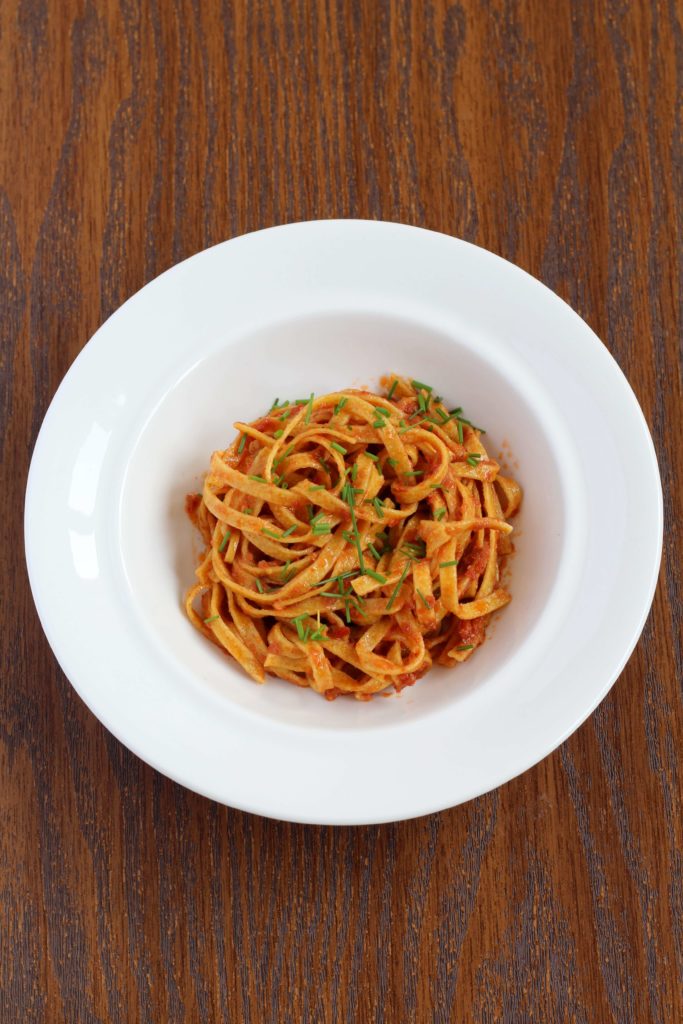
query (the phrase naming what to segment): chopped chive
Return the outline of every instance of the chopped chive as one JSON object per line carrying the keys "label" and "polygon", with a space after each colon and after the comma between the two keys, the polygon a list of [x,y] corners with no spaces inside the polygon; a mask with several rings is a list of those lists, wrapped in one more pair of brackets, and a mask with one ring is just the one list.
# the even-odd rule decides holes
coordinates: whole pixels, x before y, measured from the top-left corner
{"label": "chopped chive", "polygon": [[463,434],[463,427],[461,419],[456,419],[456,423],[459,443],[462,444],[464,435]]}
{"label": "chopped chive", "polygon": [[381,556],[380,555],[377,550],[372,543],[369,543],[368,546],[369,549],[377,561],[379,561]]}
{"label": "chopped chive", "polygon": [[292,524],[287,530],[282,533],[282,538],[285,538],[290,536],[295,530],[297,526],[297,524]]}
{"label": "chopped chive", "polygon": [[330,475],[330,466],[323,457],[319,457],[318,460],[320,464],[327,474]]}
{"label": "chopped chive", "polygon": [[246,445],[247,438],[247,434],[242,434],[241,439],[239,443],[238,450],[238,455],[242,454]]}
{"label": "chopped chive", "polygon": [[411,561],[409,559],[405,564],[402,574],[386,606],[386,611],[388,612],[392,606],[405,580],[411,565]]}
{"label": "chopped chive", "polygon": [[285,583],[289,575],[289,570],[291,563],[289,559],[285,564],[281,572],[280,577]]}
{"label": "chopped chive", "polygon": [[314,397],[314,393],[312,391],[309,398],[307,403],[307,407],[305,416],[304,421],[307,425],[310,421]]}
{"label": "chopped chive", "polygon": [[257,482],[263,483],[267,483],[268,482],[264,477],[257,475],[249,475],[249,477],[248,478]]}
{"label": "chopped chive", "polygon": [[379,519],[383,519],[384,517],[383,505],[381,501],[377,496],[373,500],[373,504],[377,515]]}
{"label": "chopped chive", "polygon": [[392,398],[398,384],[398,380],[395,378],[393,381],[390,389],[387,396],[389,400]]}
{"label": "chopped chive", "polygon": [[343,396],[336,405],[334,409],[334,415],[337,415],[348,401],[348,398],[345,396]]}
{"label": "chopped chive", "polygon": [[231,534],[231,530],[229,528],[225,533],[221,543],[219,547],[219,552],[223,552],[230,538]]}
{"label": "chopped chive", "polygon": [[456,647],[455,650],[459,652],[461,651],[465,651],[470,650],[474,648],[474,645],[470,644],[468,645],[464,645]]}
{"label": "chopped chive", "polygon": [[416,390],[423,390],[431,393],[433,389],[432,387],[417,380],[411,380],[412,387]]}
{"label": "chopped chive", "polygon": [[415,542],[415,543],[405,541],[400,551],[412,558],[423,559],[426,555],[426,546],[424,541]]}
{"label": "chopped chive", "polygon": [[362,547],[354,507],[356,489],[347,483],[344,488],[346,495],[345,499],[349,507],[353,530],[354,539],[357,552],[361,572],[365,572],[365,568],[362,551]]}
{"label": "chopped chive", "polygon": [[214,615],[210,617],[205,619],[204,618],[204,623],[208,624],[219,619],[221,617],[218,615]]}
{"label": "chopped chive", "polygon": [[277,468],[287,457],[293,453],[294,449],[294,444],[290,444],[283,454],[274,461],[274,468]]}
{"label": "chopped chive", "polygon": [[274,532],[267,528],[263,527],[261,531],[263,534],[268,536],[274,539],[279,540],[281,539],[283,535]]}
{"label": "chopped chive", "polygon": [[444,489],[442,484],[431,484],[430,486],[432,490]]}
{"label": "chopped chive", "polygon": [[322,580],[312,586],[319,586],[338,581],[343,580],[349,577],[358,575],[358,570],[354,569],[341,574],[336,575]]}
{"label": "chopped chive", "polygon": [[447,412],[443,409],[437,406],[435,411],[440,418],[446,423],[450,418]]}
{"label": "chopped chive", "polygon": [[260,579],[257,577],[255,581],[257,589],[260,594],[264,594],[264,589]]}
{"label": "chopped chive", "polygon": [[276,397],[271,406],[269,411],[273,411],[279,408],[279,398]]}
{"label": "chopped chive", "polygon": [[376,421],[371,426],[375,429],[380,429],[384,428],[386,424],[384,420],[381,419]]}
{"label": "chopped chive", "polygon": [[355,483],[356,478],[358,470],[358,464],[357,462],[353,464],[353,465],[350,472],[351,480]]}
{"label": "chopped chive", "polygon": [[309,487],[309,492],[312,492],[327,489],[322,485],[313,485]]}
{"label": "chopped chive", "polygon": [[376,581],[381,584],[385,584],[387,581],[386,577],[372,570],[366,568],[364,574],[370,577]]}
{"label": "chopped chive", "polygon": [[292,620],[295,625],[299,639],[303,641],[305,640],[305,633],[304,628],[300,619],[301,618],[299,618]]}
{"label": "chopped chive", "polygon": [[315,536],[329,535],[331,532],[331,524],[327,523],[318,523],[312,527],[312,534]]}
{"label": "chopped chive", "polygon": [[439,568],[444,568],[453,566],[457,566],[459,560],[454,560],[447,561],[440,563]]}
{"label": "chopped chive", "polygon": [[471,466],[476,467],[478,463],[482,458],[481,454],[477,453],[472,453],[466,458],[467,463]]}
{"label": "chopped chive", "polygon": [[241,512],[245,515],[249,515],[249,516],[253,514],[253,510],[250,508],[244,508]]}
{"label": "chopped chive", "polygon": [[[311,525],[313,525],[325,515],[324,511],[320,511],[309,519]],[[308,506],[312,510],[312,506]]]}
{"label": "chopped chive", "polygon": [[434,511],[434,519],[437,521],[441,521],[444,517],[446,513],[446,508],[442,507]]}
{"label": "chopped chive", "polygon": [[415,590],[422,601],[425,607],[428,611],[431,610],[430,606],[425,597],[420,589]]}
{"label": "chopped chive", "polygon": [[408,477],[418,477],[423,475],[423,471],[410,471],[405,473],[404,472],[403,476]]}
{"label": "chopped chive", "polygon": [[273,436],[275,439],[279,439],[284,433],[284,429],[280,428],[274,432]]}
{"label": "chopped chive", "polygon": [[391,411],[383,407],[377,406],[376,405],[375,410],[375,411],[383,416],[389,416]]}
{"label": "chopped chive", "polygon": [[421,412],[427,411],[427,403],[424,395],[421,391],[418,395],[418,406]]}
{"label": "chopped chive", "polygon": [[379,456],[369,451],[365,451],[365,455],[373,461],[377,462],[379,460]]}
{"label": "chopped chive", "polygon": [[390,457],[387,460],[388,465],[394,468],[398,465],[398,460],[395,459]]}

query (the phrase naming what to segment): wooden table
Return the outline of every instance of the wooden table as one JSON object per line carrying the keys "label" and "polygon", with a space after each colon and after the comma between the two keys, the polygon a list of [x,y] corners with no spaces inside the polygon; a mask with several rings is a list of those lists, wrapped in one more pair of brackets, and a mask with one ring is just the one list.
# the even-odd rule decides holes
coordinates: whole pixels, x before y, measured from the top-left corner
{"label": "wooden table", "polygon": [[[683,158],[680,113],[683,31],[675,0],[652,2],[346,2],[342,0],[101,0],[6,0],[0,9],[1,141],[0,209],[2,492],[8,528],[2,548],[1,894],[0,1020],[4,1022],[416,1022],[673,1024],[683,1019],[683,900],[681,572],[683,537],[680,339]],[[304,827],[265,820],[218,806],[165,780],[117,743],[82,705],[56,664],[36,618],[23,566],[22,507],[28,461],[41,419],[64,372],[96,327],[127,297],[164,269],[211,243],[272,224],[318,217],[368,217],[410,222],[473,240],[526,268],[566,298],[604,340],[632,382],[653,432],[664,482],[667,523],[662,578],[643,639],[607,700],[563,747],[526,775],[467,805],[413,822],[362,828]]]}

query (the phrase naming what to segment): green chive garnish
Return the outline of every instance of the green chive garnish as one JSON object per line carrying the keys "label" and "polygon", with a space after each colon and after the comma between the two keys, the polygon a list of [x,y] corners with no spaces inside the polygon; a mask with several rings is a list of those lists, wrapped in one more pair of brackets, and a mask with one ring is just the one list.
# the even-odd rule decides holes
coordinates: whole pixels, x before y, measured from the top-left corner
{"label": "green chive garnish", "polygon": [[380,419],[380,420],[375,421],[371,426],[375,429],[380,429],[384,428],[385,424],[385,421]]}
{"label": "green chive garnish", "polygon": [[322,485],[314,485],[309,487],[309,492],[312,492],[327,489]]}
{"label": "green chive garnish", "polygon": [[457,566],[459,560],[450,560],[452,561],[447,561],[440,563],[439,567],[444,568],[453,566]]}
{"label": "green chive garnish", "polygon": [[406,477],[418,477],[422,475],[423,475],[423,471],[410,471],[403,474]]}
{"label": "green chive garnish", "polygon": [[287,457],[293,453],[294,449],[294,444],[290,444],[283,454],[274,461],[274,468],[277,468]]}
{"label": "green chive garnish", "polygon": [[289,575],[289,570],[291,563],[289,559],[285,564],[281,572],[280,577],[283,582],[286,582]]}
{"label": "green chive garnish", "polygon": [[417,589],[417,593],[424,605],[426,609],[431,611],[430,606],[425,597],[421,591],[421,590]]}
{"label": "green chive garnish", "polygon": [[274,539],[279,541],[283,535],[274,532],[267,528],[263,527],[261,531],[263,534],[268,536]]}
{"label": "green chive garnish", "polygon": [[310,395],[308,402],[305,416],[304,421],[307,425],[310,421],[314,397],[313,391]]}
{"label": "green chive garnish", "polygon": [[377,550],[372,543],[369,543],[368,546],[369,549],[377,561],[379,561],[381,556],[380,555]]}
{"label": "green chive garnish", "polygon": [[417,380],[411,380],[411,384],[415,390],[422,390],[426,391],[430,393],[433,391],[432,387]]}
{"label": "green chive garnish", "polygon": [[375,497],[372,502],[375,509],[377,515],[379,519],[383,519],[384,517],[383,505],[381,501],[378,497]]}
{"label": "green chive garnish", "polygon": [[334,409],[334,415],[338,414],[347,402],[348,400],[346,396],[344,396],[338,402]]}
{"label": "green chive garnish", "polygon": [[266,479],[264,477],[257,475],[249,475],[249,477],[248,478],[257,482],[263,483],[267,483]]}
{"label": "green chive garnish", "polygon": [[386,611],[388,612],[392,606],[405,580],[411,565],[410,559],[405,564],[402,574],[386,606]]}
{"label": "green chive garnish", "polygon": [[386,577],[372,570],[366,568],[364,574],[370,577],[379,583],[383,584],[387,582]]}
{"label": "green chive garnish", "polygon": [[263,594],[264,590],[260,579],[256,577],[255,583],[256,581],[256,586],[259,593]]}
{"label": "green chive garnish", "polygon": [[481,454],[475,453],[471,453],[466,460],[469,465],[475,468],[482,457]]}
{"label": "green chive garnish", "polygon": [[394,458],[389,457],[387,460],[388,465],[394,468],[398,465],[398,461]]}
{"label": "green chive garnish", "polygon": [[284,429],[282,428],[277,430],[276,430],[273,435],[274,439],[279,439],[284,433]]}
{"label": "green chive garnish", "polygon": [[247,434],[242,434],[241,439],[239,443],[238,450],[238,455],[242,454],[246,445],[247,438]]}
{"label": "green chive garnish", "polygon": [[437,509],[434,513],[434,519],[437,521],[441,521],[446,513],[446,508],[442,508]]}
{"label": "green chive garnish", "polygon": [[470,650],[474,648],[474,645],[470,644],[468,645],[464,645],[456,647],[455,650],[459,652],[461,651],[465,651]]}
{"label": "green chive garnish", "polygon": [[330,442],[330,447],[338,452],[343,455],[347,455],[347,450],[341,445],[336,442]]}
{"label": "green chive garnish", "polygon": [[392,383],[389,391],[387,396],[389,400],[392,398],[398,384],[398,380],[395,378]]}
{"label": "green chive garnish", "polygon": [[225,533],[220,546],[219,547],[219,552],[223,552],[226,547],[231,535],[231,531],[229,528]]}
{"label": "green chive garnish", "polygon": [[285,538],[291,535],[295,530],[298,524],[294,524],[287,529],[287,530],[282,533],[282,538]]}
{"label": "green chive garnish", "polygon": [[215,615],[205,619],[204,621],[206,624],[210,623],[219,619],[220,617],[219,615]]}

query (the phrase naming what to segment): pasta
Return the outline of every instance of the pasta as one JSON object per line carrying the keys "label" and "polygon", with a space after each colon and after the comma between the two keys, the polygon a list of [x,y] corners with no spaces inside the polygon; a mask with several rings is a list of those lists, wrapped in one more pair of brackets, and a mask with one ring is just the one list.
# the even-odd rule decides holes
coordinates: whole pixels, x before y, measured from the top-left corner
{"label": "pasta", "polygon": [[352,389],[290,402],[276,400],[267,414],[251,423],[237,422],[238,437],[227,450],[213,453],[201,495],[189,495],[185,505],[205,544],[187,600],[186,613],[197,630],[232,656],[260,684],[268,673],[333,699],[345,693],[366,701],[374,694],[411,685],[434,664],[452,666],[467,659],[483,643],[489,615],[507,604],[511,596],[501,584],[502,562],[512,549],[510,520],[521,503],[521,488],[488,456],[480,438],[483,431],[465,419],[461,408],[449,410],[428,385],[394,375],[383,379],[384,395]]}

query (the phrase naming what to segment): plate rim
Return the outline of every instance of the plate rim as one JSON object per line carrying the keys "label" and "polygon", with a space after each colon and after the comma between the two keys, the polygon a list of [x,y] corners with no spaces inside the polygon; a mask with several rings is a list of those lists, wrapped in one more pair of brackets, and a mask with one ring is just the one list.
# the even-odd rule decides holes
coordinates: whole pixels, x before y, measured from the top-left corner
{"label": "plate rim", "polygon": [[[485,794],[524,773],[559,747],[592,713],[613,686],[635,649],[650,612],[660,572],[663,544],[663,494],[655,447],[645,417],[632,387],[613,355],[585,321],[558,295],[527,271],[485,248],[452,236],[399,222],[355,219],[328,219],[312,221],[298,221],[239,235],[198,252],[165,271],[131,296],[102,323],[74,359],[51,400],[35,442],[27,479],[24,521],[24,539],[29,580],[33,597],[42,627],[59,665],[82,700],[103,725],[122,743],[145,762],[176,782],[214,800],[245,811],[296,822],[320,824],[366,824],[408,819],[436,812]],[[269,808],[266,793],[263,805],[257,806],[203,787],[188,783],[181,772],[159,762],[118,730],[115,724],[88,700],[87,685],[72,678],[60,637],[55,635],[40,593],[39,572],[34,560],[31,517],[40,458],[52,420],[58,415],[60,395],[67,381],[77,374],[86,350],[92,353],[96,345],[106,344],[105,328],[138,296],[156,283],[215,250],[221,249],[241,239],[308,228],[313,225],[327,228],[360,226],[365,230],[392,228],[434,236],[481,251],[505,266],[505,272],[516,271],[545,292],[565,310],[569,310],[581,327],[609,360],[611,372],[617,374],[637,420],[640,434],[645,441],[651,467],[658,485],[655,491],[657,555],[652,564],[648,590],[641,601],[638,627],[633,631],[631,643],[621,654],[616,667],[595,693],[579,719],[571,723],[537,756],[511,774],[501,766],[493,783],[458,798],[455,804],[438,801],[432,806],[428,801],[399,818],[393,813],[383,818],[375,812],[366,817],[361,813],[348,820],[326,814],[319,816],[288,814],[286,808]]]}

